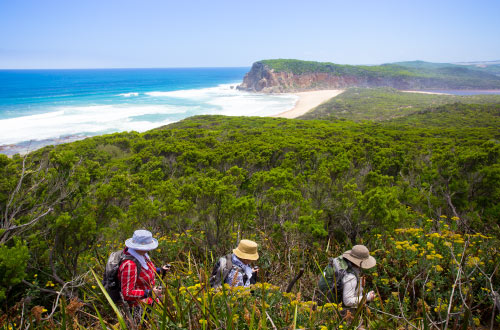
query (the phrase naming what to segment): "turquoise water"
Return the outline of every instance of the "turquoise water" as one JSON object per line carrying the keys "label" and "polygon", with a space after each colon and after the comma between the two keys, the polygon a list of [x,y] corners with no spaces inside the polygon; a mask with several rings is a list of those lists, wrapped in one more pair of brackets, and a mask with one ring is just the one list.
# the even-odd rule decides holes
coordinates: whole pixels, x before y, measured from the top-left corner
{"label": "turquoise water", "polygon": [[297,98],[292,95],[269,95],[243,92],[235,89],[249,68],[186,68],[182,69],[110,69],[88,70],[0,70],[0,153],[23,152],[23,148],[35,148],[45,145],[79,139],[90,136],[123,131],[144,131],[174,122],[190,116],[201,114],[214,114],[248,116],[265,116],[282,112],[293,107]]}

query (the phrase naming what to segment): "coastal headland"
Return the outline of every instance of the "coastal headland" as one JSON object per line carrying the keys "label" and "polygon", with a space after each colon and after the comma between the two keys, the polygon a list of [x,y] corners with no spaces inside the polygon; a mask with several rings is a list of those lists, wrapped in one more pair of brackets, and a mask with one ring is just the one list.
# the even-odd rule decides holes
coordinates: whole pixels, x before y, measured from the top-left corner
{"label": "coastal headland", "polygon": [[401,90],[426,91],[439,90],[500,90],[500,77],[493,67],[490,71],[480,70],[474,66],[466,66],[447,63],[431,63],[420,61],[391,63],[387,64],[370,66],[364,65],[340,65],[336,63],[304,61],[289,59],[275,59],[255,62],[244,78],[238,89],[252,92],[271,93],[290,93],[321,90],[343,89],[351,87],[366,87],[370,88],[389,87]]}
{"label": "coastal headland", "polygon": [[471,64],[467,66],[449,63],[431,63],[420,61],[392,63],[372,66],[346,65],[288,59],[273,59],[255,62],[237,89],[246,91],[264,93],[292,93],[298,97],[298,101],[292,109],[272,116],[286,118],[296,118],[303,115],[309,111],[341,93],[348,88],[356,87],[369,88],[388,88],[411,93],[448,95],[445,91],[451,90],[478,91],[491,89],[500,90],[500,77],[496,73],[496,66],[488,71],[488,67],[481,70]]}

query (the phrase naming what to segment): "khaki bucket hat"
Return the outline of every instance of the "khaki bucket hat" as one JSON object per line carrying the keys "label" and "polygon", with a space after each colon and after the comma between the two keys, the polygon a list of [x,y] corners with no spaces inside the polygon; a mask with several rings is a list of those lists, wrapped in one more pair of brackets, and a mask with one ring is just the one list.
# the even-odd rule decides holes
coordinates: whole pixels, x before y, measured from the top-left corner
{"label": "khaki bucket hat", "polygon": [[355,245],[352,249],[347,251],[343,253],[342,257],[346,258],[354,264],[363,269],[368,269],[374,267],[376,264],[376,259],[369,255],[369,250],[363,245]]}
{"label": "khaki bucket hat", "polygon": [[233,252],[238,258],[242,259],[253,260],[258,260],[259,256],[257,249],[258,246],[256,242],[249,240],[244,239],[239,242],[238,248],[234,249],[233,248]]}

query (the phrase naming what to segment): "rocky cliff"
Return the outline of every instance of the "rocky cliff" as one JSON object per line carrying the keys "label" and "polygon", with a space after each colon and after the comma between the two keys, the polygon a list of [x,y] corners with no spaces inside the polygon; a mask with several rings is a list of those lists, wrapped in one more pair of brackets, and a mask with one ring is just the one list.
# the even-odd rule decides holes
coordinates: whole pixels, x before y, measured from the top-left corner
{"label": "rocky cliff", "polygon": [[[372,67],[360,66],[343,66],[332,64],[325,66],[316,66],[317,71],[309,70],[295,70],[281,67],[277,69],[266,63],[272,63],[274,60],[256,62],[245,76],[242,83],[237,89],[248,91],[270,93],[295,92],[328,89],[341,89],[351,87],[390,87],[401,90],[450,89],[475,89],[500,88],[500,80],[488,84],[476,76],[472,82],[470,77],[463,77],[462,71],[459,78],[455,75],[433,74],[426,72],[419,74],[413,67],[411,72],[405,71],[398,66],[376,66]],[[302,62],[293,60],[293,64]],[[315,62],[303,62],[307,64]],[[288,65],[289,61],[284,63]]]}

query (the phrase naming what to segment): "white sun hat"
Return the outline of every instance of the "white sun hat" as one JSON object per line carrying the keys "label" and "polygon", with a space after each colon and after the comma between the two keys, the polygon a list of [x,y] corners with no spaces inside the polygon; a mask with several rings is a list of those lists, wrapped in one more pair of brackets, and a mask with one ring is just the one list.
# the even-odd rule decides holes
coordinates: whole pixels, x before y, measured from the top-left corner
{"label": "white sun hat", "polygon": [[125,245],[129,248],[136,250],[145,251],[149,251],[158,248],[158,241],[152,237],[152,232],[145,230],[136,230],[133,235],[133,237],[126,240]]}

